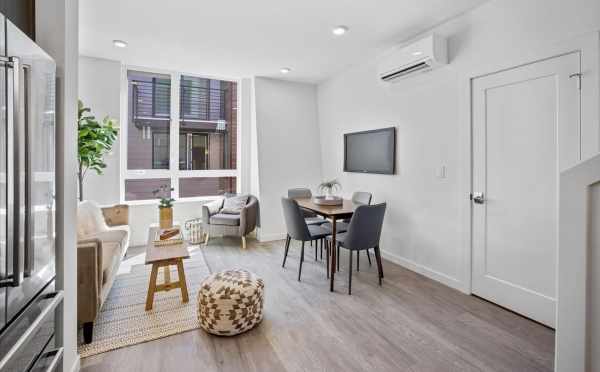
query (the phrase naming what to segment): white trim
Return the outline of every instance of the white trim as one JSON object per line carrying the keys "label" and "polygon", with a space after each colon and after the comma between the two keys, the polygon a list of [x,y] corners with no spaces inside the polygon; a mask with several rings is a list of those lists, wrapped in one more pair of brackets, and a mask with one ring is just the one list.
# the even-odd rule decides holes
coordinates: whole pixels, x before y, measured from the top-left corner
{"label": "white trim", "polygon": [[384,259],[418,273],[452,288],[468,294],[460,280],[423,265],[394,254],[388,251],[382,249],[381,254]]}
{"label": "white trim", "polygon": [[[143,200],[129,201],[125,200],[125,179],[142,179],[165,178],[170,179],[173,190],[172,197],[179,200],[179,178],[204,177],[208,178],[225,177],[236,177],[236,189],[241,191],[241,159],[242,155],[241,104],[241,79],[203,75],[130,65],[122,65],[121,72],[121,87],[120,138],[120,202],[129,205],[146,205],[155,204],[156,200]],[[179,170],[179,136],[180,114],[179,110],[180,94],[180,80],[183,75],[232,82],[236,83],[237,106],[236,121],[236,133],[237,137],[236,146],[236,169],[208,170],[201,170],[183,171]],[[167,75],[170,77],[171,89],[171,117],[169,130],[170,150],[169,169],[129,170],[127,164],[127,134],[129,123],[129,100],[128,71],[135,71]],[[206,197],[183,198],[183,202],[215,200],[218,196]]]}
{"label": "white trim", "polygon": [[582,149],[584,159],[597,152],[600,148],[600,113],[597,108],[597,103],[600,99],[598,55],[600,55],[600,33],[595,31],[569,40],[536,50],[524,57],[520,56],[514,59],[497,63],[493,68],[487,67],[463,75],[459,80],[462,81],[460,89],[460,122],[464,124],[459,126],[459,140],[460,148],[458,173],[459,181],[459,192],[457,196],[460,204],[461,240],[463,249],[462,260],[462,271],[460,278],[464,292],[470,294],[472,285],[472,205],[468,199],[472,186],[472,93],[471,88],[472,80],[476,78],[574,52],[580,52],[582,60],[582,71],[585,77],[582,81],[581,112],[581,128],[590,131],[596,131],[596,136],[591,136],[586,148]]}
{"label": "white trim", "polygon": [[80,356],[77,354],[75,359],[70,369],[66,369],[69,371],[74,372],[79,372],[80,370]]}
{"label": "white trim", "polygon": [[256,232],[257,239],[258,241],[263,242],[267,242],[274,241],[283,240],[285,239],[287,234],[285,232],[279,233],[271,233],[267,234],[261,233],[261,229],[256,229],[257,233]]}

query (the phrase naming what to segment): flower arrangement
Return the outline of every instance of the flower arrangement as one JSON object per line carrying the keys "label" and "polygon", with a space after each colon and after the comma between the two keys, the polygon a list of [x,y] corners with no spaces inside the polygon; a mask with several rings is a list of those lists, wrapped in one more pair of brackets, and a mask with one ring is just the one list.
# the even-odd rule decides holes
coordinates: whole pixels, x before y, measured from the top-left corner
{"label": "flower arrangement", "polygon": [[326,181],[322,182],[318,187],[319,192],[324,193],[325,193],[327,199],[332,199],[334,198],[333,194],[342,189],[341,185],[337,179],[332,179],[334,180]]}
{"label": "flower arrangement", "polygon": [[176,199],[171,198],[170,193],[175,188],[170,188],[166,185],[162,185],[157,189],[152,191],[153,195],[160,197],[159,202],[159,225],[161,229],[169,229],[173,227],[173,203]]}

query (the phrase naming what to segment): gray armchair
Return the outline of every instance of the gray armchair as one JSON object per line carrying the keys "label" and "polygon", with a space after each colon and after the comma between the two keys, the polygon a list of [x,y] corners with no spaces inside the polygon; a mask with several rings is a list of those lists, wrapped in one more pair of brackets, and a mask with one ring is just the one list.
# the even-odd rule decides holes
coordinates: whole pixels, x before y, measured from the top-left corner
{"label": "gray armchair", "polygon": [[258,200],[255,196],[249,195],[247,204],[242,209],[239,214],[231,214],[221,213],[225,199],[217,200],[206,204],[202,206],[202,212],[203,226],[205,237],[205,245],[207,245],[211,235],[234,236],[241,237],[242,247],[244,250],[246,247],[246,236],[254,230],[259,225],[259,205]]}

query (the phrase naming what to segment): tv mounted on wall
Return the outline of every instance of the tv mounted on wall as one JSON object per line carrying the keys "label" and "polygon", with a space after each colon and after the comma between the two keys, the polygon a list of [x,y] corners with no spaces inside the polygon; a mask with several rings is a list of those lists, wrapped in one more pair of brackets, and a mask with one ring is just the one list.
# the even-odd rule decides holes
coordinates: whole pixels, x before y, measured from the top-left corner
{"label": "tv mounted on wall", "polygon": [[387,128],[344,134],[344,172],[350,172],[384,174],[395,174],[395,167],[396,131],[394,126]]}

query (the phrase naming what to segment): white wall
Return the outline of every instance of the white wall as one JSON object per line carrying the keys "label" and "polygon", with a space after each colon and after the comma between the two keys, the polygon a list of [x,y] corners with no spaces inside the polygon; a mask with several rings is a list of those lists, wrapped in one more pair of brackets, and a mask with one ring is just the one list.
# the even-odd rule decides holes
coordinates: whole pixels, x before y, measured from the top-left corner
{"label": "white wall", "polygon": [[76,237],[76,220],[77,186],[76,178],[77,160],[76,152],[77,146],[77,129],[78,51],[78,2],[66,0],[36,0],[36,42],[55,59],[57,66],[57,82],[56,185],[56,258],[57,270],[56,287],[64,291],[64,298],[57,324],[56,336],[59,343],[63,343],[64,349],[62,371],[67,372],[79,370],[79,358],[77,354],[77,282],[76,268],[77,262]]}
{"label": "white wall", "polygon": [[[583,42],[588,49],[584,49],[583,132],[583,150],[586,158],[598,151],[598,62],[597,57],[598,37],[592,33],[600,29],[600,2],[596,0],[577,0],[568,2],[557,0],[493,0],[459,17],[437,27],[434,31],[449,38],[450,65],[428,73],[414,76],[392,85],[381,85],[376,78],[376,58],[368,63],[354,66],[318,86],[318,102],[323,178],[338,177],[348,194],[353,190],[368,190],[374,192],[374,202],[388,201],[388,208],[382,239],[382,250],[388,258],[456,288],[470,291],[470,250],[465,233],[469,210],[468,194],[470,186],[468,181],[469,131],[468,90],[470,77],[529,62],[575,49]],[[388,126],[397,126],[397,174],[392,176],[343,173],[342,133]],[[442,166],[447,167],[447,178],[437,177]],[[586,33],[592,36],[579,38]]]}
{"label": "white wall", "polygon": [[287,195],[287,189],[295,187],[308,187],[314,190],[321,180],[321,165],[319,135],[317,120],[316,87],[310,84],[297,83],[267,78],[257,77],[254,81],[254,89],[255,111],[254,124],[256,131],[256,139],[258,183],[260,203],[261,219],[260,240],[284,239],[285,235],[285,227],[282,214],[280,197]]}
{"label": "white wall", "polygon": [[[81,56],[79,60],[79,97],[83,102],[85,106],[91,108],[93,114],[99,121],[107,116],[119,122],[120,112],[120,92],[121,64],[116,61]],[[84,181],[83,194],[85,199],[94,200],[103,205],[118,203],[120,192],[119,185],[120,166],[119,159],[120,147],[118,138],[114,144],[111,152],[105,156],[106,168],[101,176],[89,170]]]}

